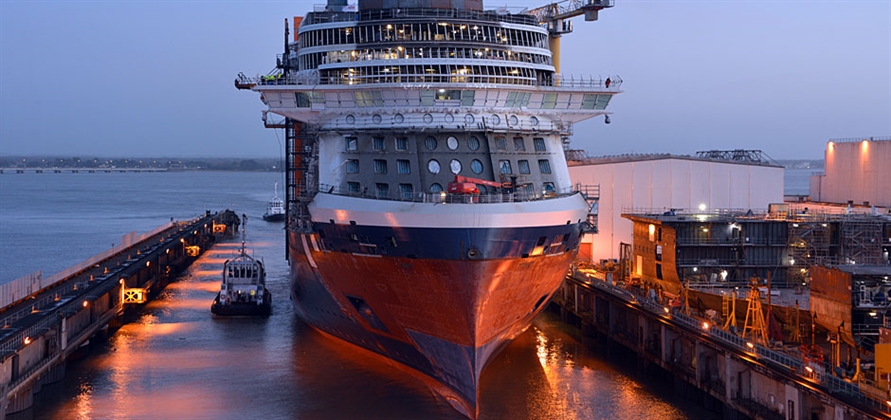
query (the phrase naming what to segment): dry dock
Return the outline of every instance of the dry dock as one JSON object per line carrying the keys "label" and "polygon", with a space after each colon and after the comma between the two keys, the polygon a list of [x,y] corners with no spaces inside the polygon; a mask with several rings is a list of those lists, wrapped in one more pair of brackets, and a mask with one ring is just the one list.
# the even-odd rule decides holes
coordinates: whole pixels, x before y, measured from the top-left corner
{"label": "dry dock", "polygon": [[858,419],[891,418],[891,404],[884,398],[868,395],[857,384],[832,375],[830,371],[792,355],[760,345],[695,317],[684,315],[682,308],[671,308],[649,298],[577,271],[573,276],[568,277],[551,302],[559,308],[563,320],[580,328],[584,334],[605,338],[612,345],[617,345],[634,353],[641,369],[672,381],[676,392],[691,398],[700,399],[705,407],[722,413],[724,419]]}
{"label": "dry dock", "polygon": [[238,216],[229,210],[217,213],[207,213],[202,217],[186,222],[171,222],[153,231],[127,240],[129,244],[95,256],[54,276],[43,278],[39,275],[26,276],[0,286],[0,397],[0,420],[28,409],[33,405],[33,397],[44,385],[61,380],[65,376],[66,361],[94,336],[120,324],[128,313],[135,313],[141,305],[154,296],[221,236],[237,230]]}

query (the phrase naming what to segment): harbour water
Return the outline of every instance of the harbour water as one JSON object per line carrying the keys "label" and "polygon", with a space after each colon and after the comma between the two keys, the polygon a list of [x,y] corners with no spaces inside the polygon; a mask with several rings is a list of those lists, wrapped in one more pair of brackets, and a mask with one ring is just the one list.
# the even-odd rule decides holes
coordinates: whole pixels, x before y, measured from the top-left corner
{"label": "harbour water", "polygon": [[[159,298],[149,303],[136,321],[93,343],[91,357],[71,362],[66,379],[41,391],[32,411],[21,418],[51,419],[148,418],[189,419],[297,418],[304,419],[461,419],[460,415],[413,378],[315,332],[293,315],[288,298],[283,224],[262,222],[261,216],[280,174],[253,172],[174,172],[121,174],[0,174],[0,283],[40,269],[48,276],[114,245],[124,233],[145,232],[171,219],[189,219],[204,212],[228,209],[248,215],[247,247],[267,264],[268,284],[273,294],[273,315],[266,319],[216,319],[208,309],[219,286],[218,274],[225,259],[235,256],[240,242],[236,237],[211,249]],[[673,396],[669,387],[616,362],[615,351],[581,339],[577,331],[562,324],[547,312],[490,364],[481,380],[481,419],[653,419],[712,418],[716,416],[690,401]],[[791,190],[787,184],[787,194],[806,194],[806,186]]]}

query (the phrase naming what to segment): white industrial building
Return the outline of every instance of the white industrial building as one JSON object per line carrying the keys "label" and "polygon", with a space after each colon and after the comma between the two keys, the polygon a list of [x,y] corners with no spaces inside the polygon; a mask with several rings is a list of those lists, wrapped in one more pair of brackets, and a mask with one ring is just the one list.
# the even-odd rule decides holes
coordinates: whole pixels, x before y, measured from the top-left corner
{"label": "white industrial building", "polygon": [[836,203],[869,206],[891,207],[891,155],[891,137],[872,138],[833,139],[828,141],[825,153],[824,173],[810,177],[810,200],[817,202]]}
{"label": "white industrial building", "polygon": [[600,185],[600,198],[598,204],[598,233],[585,236],[578,257],[589,258],[595,262],[605,259],[619,259],[619,243],[632,244],[632,222],[621,217],[623,212],[664,212],[679,209],[713,212],[729,209],[758,212],[765,212],[771,203],[782,203],[784,198],[784,169],[758,151],[701,151],[695,156],[681,156],[668,154],[611,156],[574,160],[570,152],[569,172],[574,185]]}

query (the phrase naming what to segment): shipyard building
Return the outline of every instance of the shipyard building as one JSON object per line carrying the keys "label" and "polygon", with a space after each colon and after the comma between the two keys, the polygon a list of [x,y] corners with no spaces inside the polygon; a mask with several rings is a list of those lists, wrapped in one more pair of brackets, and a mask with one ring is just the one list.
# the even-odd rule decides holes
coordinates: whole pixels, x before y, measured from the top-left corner
{"label": "shipyard building", "polygon": [[855,205],[891,207],[891,136],[881,137],[834,139],[828,141],[826,147],[824,172],[813,175],[810,180],[810,200],[815,202],[844,203]]}

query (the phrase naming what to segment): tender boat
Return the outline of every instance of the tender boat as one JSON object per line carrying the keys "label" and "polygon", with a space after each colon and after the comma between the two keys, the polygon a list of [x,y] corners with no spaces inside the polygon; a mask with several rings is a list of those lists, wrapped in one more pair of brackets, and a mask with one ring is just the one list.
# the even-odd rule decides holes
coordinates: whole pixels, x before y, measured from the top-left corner
{"label": "tender boat", "polygon": [[242,226],[242,245],[240,253],[235,259],[225,261],[222,273],[222,280],[220,291],[214,300],[211,309],[213,314],[223,316],[268,316],[271,312],[271,294],[266,287],[265,277],[266,273],[262,260],[254,258],[247,254],[245,250],[244,227],[246,220],[244,220]]}
{"label": "tender boat", "polygon": [[285,214],[284,202],[277,194],[277,181],[275,184],[275,192],[273,198],[268,202],[266,212],[263,216],[264,220],[273,222],[276,221],[283,221]]}

